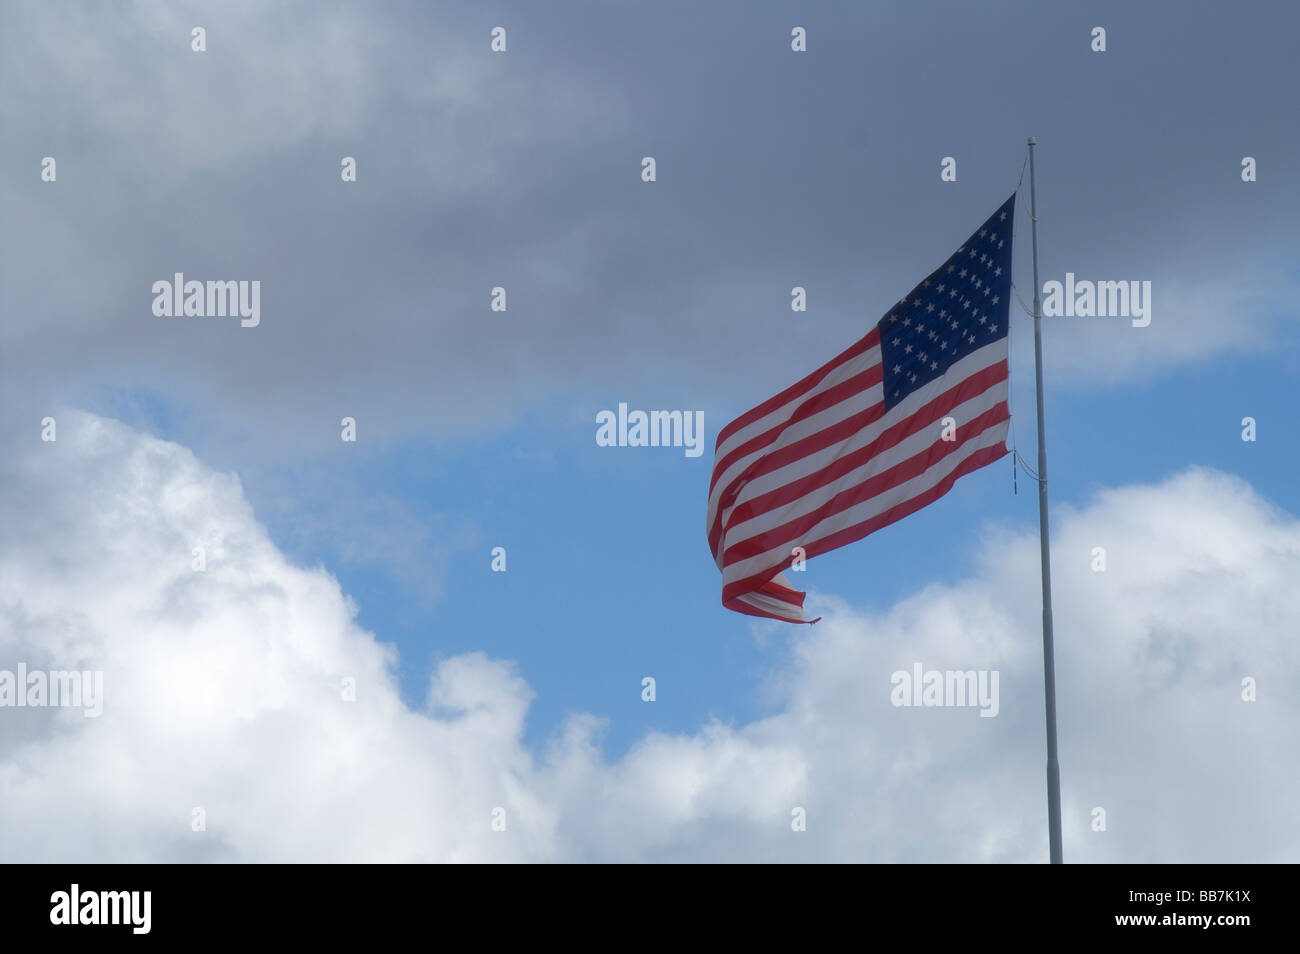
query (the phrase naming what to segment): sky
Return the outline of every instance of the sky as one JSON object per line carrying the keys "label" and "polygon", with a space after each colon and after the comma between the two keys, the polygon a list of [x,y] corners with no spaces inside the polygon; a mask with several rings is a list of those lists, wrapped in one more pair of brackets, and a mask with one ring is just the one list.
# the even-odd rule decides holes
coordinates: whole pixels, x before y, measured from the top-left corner
{"label": "sky", "polygon": [[[1044,861],[1047,856],[1037,494],[1009,457],[964,478],[940,501],[852,546],[812,559],[798,579],[817,626],[795,627],[727,612],[704,531],[711,451],[721,427],[847,348],[1017,190],[1015,289],[1032,298],[1025,138],[1036,136],[1040,280],[1151,281],[1151,319],[1043,319],[1065,860],[1073,862],[1300,860],[1298,720],[1300,505],[1289,420],[1300,374],[1295,223],[1300,220],[1292,8],[1269,3],[1091,3],[1086,12],[1033,3],[91,4],[57,1],[0,7],[0,219],[0,429],[0,667],[103,670],[103,714],[0,707],[0,857],[13,861]],[[891,674],[913,667],[1000,672],[999,714],[892,706]],[[260,321],[158,318],[151,286],[179,271],[189,278],[261,281]],[[619,406],[703,412],[705,450],[598,446],[595,416]],[[1010,405],[1016,450],[1035,461],[1032,320],[1012,304]],[[792,287],[807,289],[807,311],[791,311]]]}

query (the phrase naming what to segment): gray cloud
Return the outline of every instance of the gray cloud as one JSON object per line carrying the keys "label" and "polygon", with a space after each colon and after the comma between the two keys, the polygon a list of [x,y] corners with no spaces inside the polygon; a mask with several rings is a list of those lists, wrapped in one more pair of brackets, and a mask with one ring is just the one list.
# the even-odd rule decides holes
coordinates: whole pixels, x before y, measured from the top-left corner
{"label": "gray cloud", "polygon": [[[798,12],[742,5],[657,4],[652,18],[633,7],[503,5],[491,13],[449,7],[136,4],[131,7],[6,5],[0,30],[6,86],[22,92],[0,107],[6,128],[4,386],[15,414],[31,415],[52,399],[94,405],[112,389],[150,387],[183,410],[206,440],[293,460],[322,449],[344,412],[364,419],[371,439],[456,437],[503,428],[539,401],[662,388],[725,414],[818,364],[855,338],[1017,184],[1026,133],[1040,137],[1043,277],[1148,278],[1156,288],[1153,326],[1083,321],[1050,325],[1047,354],[1057,387],[1130,379],[1231,351],[1264,349],[1293,334],[1294,273],[1285,254],[1297,216],[1288,11],[1239,5],[1231,18],[1188,5],[1096,6],[1087,19],[1053,6],[938,4],[931,15],[824,3]],[[149,286],[179,269],[191,277],[261,279],[265,320],[259,328],[152,317]],[[809,53],[788,51],[792,17],[809,29]],[[1092,21],[1109,25],[1109,52],[1087,51]],[[791,314],[787,296],[795,283],[809,288],[810,312]],[[361,181],[346,186],[337,177],[341,156],[357,157]],[[189,25],[208,28],[208,53],[189,51]],[[509,53],[489,52],[488,30],[508,27]],[[1239,159],[1258,157],[1260,182],[1240,183]],[[939,158],[958,158],[958,183],[939,183]],[[58,158],[59,182],[38,181],[41,156]],[[659,182],[639,182],[641,156],[658,158]],[[509,312],[488,311],[488,290],[507,287]],[[1028,299],[1028,255],[1019,256],[1019,285]]]}

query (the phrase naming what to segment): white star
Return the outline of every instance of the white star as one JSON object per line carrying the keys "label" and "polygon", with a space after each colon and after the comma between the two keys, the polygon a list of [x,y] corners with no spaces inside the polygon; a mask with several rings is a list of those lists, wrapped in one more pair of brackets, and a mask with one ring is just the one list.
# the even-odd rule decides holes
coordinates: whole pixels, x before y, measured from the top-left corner
{"label": "white star", "polygon": [[939,315],[941,319],[946,317],[947,315],[946,309],[945,311],[941,309]]}
{"label": "white star", "polygon": [[909,344],[904,349],[907,354],[911,354],[912,350],[913,350],[911,345]]}
{"label": "white star", "polygon": [[892,342],[893,345],[896,346],[900,343],[900,338],[896,337],[895,337]]}
{"label": "white star", "polygon": [[992,299],[992,303],[995,307],[997,305],[1000,299],[1000,296],[999,296],[994,295]]}
{"label": "white star", "polygon": [[970,301],[968,299],[964,299],[961,306],[965,309],[969,309],[970,305]]}
{"label": "white star", "polygon": [[999,249],[1003,248],[1004,242],[1001,240],[999,240],[998,245]]}
{"label": "white star", "polygon": [[1002,212],[999,217],[1000,221],[1004,221],[1006,217],[1006,213]]}
{"label": "white star", "polygon": [[990,291],[990,287],[986,286],[983,289],[983,293],[985,296],[989,295]]}
{"label": "white star", "polygon": [[927,356],[924,352],[920,354],[920,359],[923,363],[927,360]]}
{"label": "white star", "polygon": [[917,330],[916,328],[917,333],[923,333],[925,330],[925,326],[918,323]]}
{"label": "white star", "polygon": [[923,287],[929,287],[930,283],[929,279],[927,279],[922,282]]}
{"label": "white star", "polygon": [[901,366],[896,364],[893,369],[895,374],[901,373]]}
{"label": "white star", "polygon": [[980,324],[984,324],[987,320],[987,316],[983,316],[985,317],[981,317],[979,322]]}
{"label": "white star", "polygon": [[910,326],[911,323],[910,318],[905,318],[903,322],[905,326]]}
{"label": "white star", "polygon": [[932,312],[936,309],[933,303],[931,303],[927,305],[927,311]]}
{"label": "white star", "polygon": [[970,258],[975,258],[977,254],[976,250],[972,249],[969,254]]}
{"label": "white star", "polygon": [[934,341],[937,337],[937,334],[935,332],[931,331],[929,334],[929,338]]}
{"label": "white star", "polygon": [[957,293],[955,289],[953,289],[949,291],[949,292],[950,297],[954,297],[958,294]]}
{"label": "white star", "polygon": [[968,336],[967,336],[969,341],[974,344],[975,339],[974,335],[970,335]]}
{"label": "white star", "polygon": [[949,342],[945,341],[940,344],[941,351],[946,349],[948,343]]}
{"label": "white star", "polygon": [[962,269],[960,273],[960,277],[967,277],[967,273],[968,274],[966,269]]}
{"label": "white star", "polygon": [[917,377],[914,373],[909,376],[909,380],[912,382],[915,382]]}
{"label": "white star", "polygon": [[1002,271],[1000,267],[999,267],[995,269],[995,276],[1000,276]]}
{"label": "white star", "polygon": [[943,284],[937,285],[937,291],[942,294],[946,290],[946,286]]}
{"label": "white star", "polygon": [[933,370],[937,369],[937,363],[933,361],[931,363],[931,369]]}

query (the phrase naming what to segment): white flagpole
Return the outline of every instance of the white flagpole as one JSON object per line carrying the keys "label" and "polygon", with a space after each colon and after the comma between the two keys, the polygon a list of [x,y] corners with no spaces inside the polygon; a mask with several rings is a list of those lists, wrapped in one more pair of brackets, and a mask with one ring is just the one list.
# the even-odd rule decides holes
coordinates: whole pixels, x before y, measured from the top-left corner
{"label": "white flagpole", "polygon": [[1045,702],[1047,745],[1047,780],[1050,864],[1062,864],[1060,785],[1057,740],[1053,633],[1048,517],[1047,465],[1045,439],[1040,287],[1038,265],[1036,201],[1034,160],[1036,139],[1028,137],[1029,154],[1034,295],[1033,300],[1038,453],[1037,466],[1038,475]]}

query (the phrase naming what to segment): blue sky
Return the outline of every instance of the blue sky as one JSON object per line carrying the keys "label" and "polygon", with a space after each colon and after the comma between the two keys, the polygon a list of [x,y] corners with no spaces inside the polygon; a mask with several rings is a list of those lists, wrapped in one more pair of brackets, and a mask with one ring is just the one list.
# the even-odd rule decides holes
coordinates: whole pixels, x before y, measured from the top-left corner
{"label": "blue sky", "polygon": [[[756,688],[765,670],[782,662],[783,628],[731,614],[720,606],[720,582],[702,531],[710,457],[688,460],[676,448],[597,448],[594,419],[559,431],[527,426],[466,453],[398,452],[373,463],[364,480],[409,494],[425,506],[462,515],[482,530],[478,545],[449,563],[446,598],[426,611],[410,609],[410,594],[380,571],[330,566],[360,606],[359,622],[394,641],[402,653],[405,690],[418,700],[430,658],[476,649],[516,659],[538,696],[530,722],[530,738],[545,737],[572,710],[608,715],[610,749],[617,753],[651,729],[685,733],[710,717],[746,722],[769,711]],[[1098,392],[1054,387],[1047,368],[1051,502],[1078,506],[1103,487],[1158,481],[1191,463],[1243,475],[1265,496],[1293,513],[1300,507],[1290,449],[1267,433],[1286,426],[1277,412],[1295,395],[1288,356],[1225,360]],[[810,561],[801,583],[815,589],[807,605],[815,613],[817,589],[882,609],[930,582],[958,582],[981,559],[980,534],[986,523],[1035,528],[1038,503],[1032,482],[1022,473],[1013,496],[1010,461],[1005,459],[959,481],[946,498],[857,545]],[[1020,454],[1035,464],[1032,359],[1016,366],[1016,432]],[[489,550],[498,544],[508,549],[508,572],[491,573]],[[647,674],[658,680],[656,704],[640,702],[640,679]],[[1241,441],[1241,418],[1255,416],[1261,437],[1254,444]],[[1029,337],[1033,326],[1021,312],[1012,333]],[[1026,579],[1022,598],[1038,603],[1037,580]],[[1091,561],[1091,553],[1057,553],[1052,559]],[[725,415],[707,421],[710,446]],[[1061,632],[1058,639],[1087,640],[1089,634]],[[545,455],[547,460],[526,459],[518,451]],[[327,559],[324,553],[303,553],[305,559]]]}

